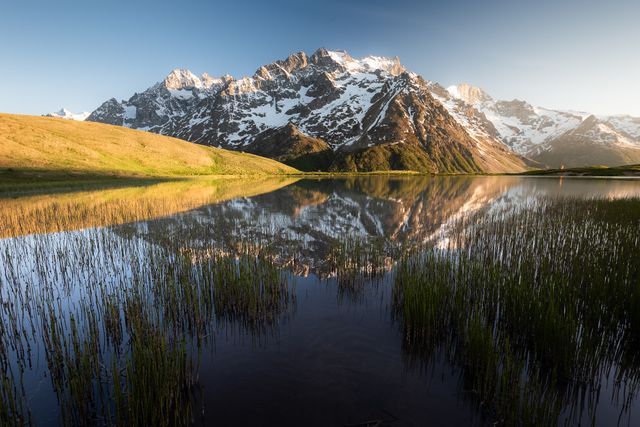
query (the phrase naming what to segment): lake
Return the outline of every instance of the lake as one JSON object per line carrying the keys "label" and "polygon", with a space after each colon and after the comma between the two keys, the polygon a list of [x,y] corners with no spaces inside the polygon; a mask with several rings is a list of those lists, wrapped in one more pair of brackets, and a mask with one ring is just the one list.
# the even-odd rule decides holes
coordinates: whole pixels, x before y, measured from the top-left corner
{"label": "lake", "polygon": [[407,175],[304,179],[282,178],[175,181],[130,187],[0,198],[0,425],[277,425],[281,426],[638,425],[640,415],[640,179],[616,179],[490,176],[482,177],[428,177]]}

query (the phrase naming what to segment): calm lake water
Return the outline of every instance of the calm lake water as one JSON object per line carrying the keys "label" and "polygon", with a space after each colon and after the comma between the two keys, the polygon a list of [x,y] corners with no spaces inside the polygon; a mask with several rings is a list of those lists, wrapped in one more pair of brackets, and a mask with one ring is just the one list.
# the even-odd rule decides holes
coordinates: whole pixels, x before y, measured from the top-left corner
{"label": "calm lake water", "polygon": [[0,198],[0,425],[157,425],[400,426],[503,425],[639,425],[640,414],[640,179],[480,177],[370,177],[344,179],[183,181],[141,187]]}

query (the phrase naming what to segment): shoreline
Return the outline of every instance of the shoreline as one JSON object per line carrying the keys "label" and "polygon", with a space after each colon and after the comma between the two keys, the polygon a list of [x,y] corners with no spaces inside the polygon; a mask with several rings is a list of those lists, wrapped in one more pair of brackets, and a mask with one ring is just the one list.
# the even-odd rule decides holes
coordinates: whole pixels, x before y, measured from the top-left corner
{"label": "shoreline", "polygon": [[411,171],[336,172],[311,172],[266,174],[262,173],[250,174],[175,175],[166,176],[101,174],[82,171],[63,171],[49,170],[0,168],[0,196],[16,196],[46,192],[103,188],[150,185],[162,182],[198,179],[246,179],[271,177],[309,179],[338,179],[342,178],[382,176],[395,177],[415,177],[419,176],[442,177],[481,177],[486,176],[576,178],[640,178],[640,165],[615,167],[590,167],[582,168],[537,170],[515,173],[431,173]]}

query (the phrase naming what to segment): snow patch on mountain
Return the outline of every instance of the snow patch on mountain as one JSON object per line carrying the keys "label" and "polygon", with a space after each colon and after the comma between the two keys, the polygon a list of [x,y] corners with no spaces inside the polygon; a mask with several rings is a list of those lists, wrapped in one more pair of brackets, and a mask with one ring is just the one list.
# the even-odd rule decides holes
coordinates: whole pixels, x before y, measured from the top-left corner
{"label": "snow patch on mountain", "polygon": [[[616,145],[625,146],[633,148],[640,148],[640,139],[631,137],[629,133],[616,129],[612,124],[607,121],[602,122],[598,121],[581,133],[581,136],[585,137],[597,143],[608,145]],[[633,132],[638,130],[633,128],[628,131]],[[594,116],[593,120],[596,120]]]}
{"label": "snow patch on mountain", "polygon": [[640,118],[623,115],[624,116],[599,116],[598,118],[603,121],[608,123],[612,126],[619,131],[623,132],[636,140],[640,140]]}

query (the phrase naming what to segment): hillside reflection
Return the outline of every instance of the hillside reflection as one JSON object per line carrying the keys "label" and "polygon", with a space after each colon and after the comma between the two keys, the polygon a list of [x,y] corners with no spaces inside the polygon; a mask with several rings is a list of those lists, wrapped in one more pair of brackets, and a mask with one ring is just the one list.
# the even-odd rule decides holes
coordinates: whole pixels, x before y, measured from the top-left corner
{"label": "hillside reflection", "polygon": [[250,196],[275,190],[296,181],[294,178],[208,179],[198,179],[174,181],[142,186],[68,193],[58,193],[12,198],[0,198],[0,238],[13,237],[24,235],[76,230],[92,227],[108,226],[144,220],[149,220],[191,210],[201,206],[222,201],[241,196]]}

